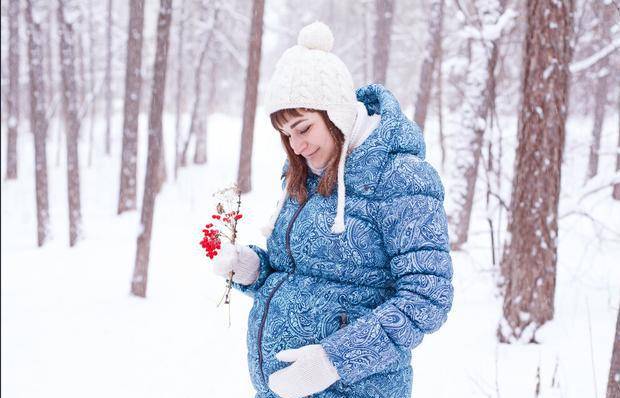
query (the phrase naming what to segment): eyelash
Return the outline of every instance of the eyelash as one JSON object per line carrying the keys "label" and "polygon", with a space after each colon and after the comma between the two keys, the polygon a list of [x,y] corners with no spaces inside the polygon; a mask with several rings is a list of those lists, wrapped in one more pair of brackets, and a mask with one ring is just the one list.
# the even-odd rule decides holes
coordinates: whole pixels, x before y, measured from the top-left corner
{"label": "eyelash", "polygon": [[299,133],[301,134],[305,134],[309,130],[311,126],[309,126],[304,130]]}

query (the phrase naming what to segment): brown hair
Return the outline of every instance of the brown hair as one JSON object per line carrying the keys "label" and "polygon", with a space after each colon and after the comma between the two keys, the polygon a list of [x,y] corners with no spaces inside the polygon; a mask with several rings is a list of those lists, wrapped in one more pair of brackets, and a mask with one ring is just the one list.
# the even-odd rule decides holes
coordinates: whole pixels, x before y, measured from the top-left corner
{"label": "brown hair", "polygon": [[320,180],[317,190],[322,196],[328,196],[332,193],[337,181],[338,165],[344,140],[344,135],[329,118],[327,112],[323,110],[319,110],[302,108],[287,108],[275,112],[270,115],[271,122],[274,128],[279,131],[281,140],[289,161],[289,167],[286,174],[288,194],[293,197],[300,203],[304,203],[307,199],[308,193],[305,185],[309,170],[306,162],[302,155],[296,155],[289,142],[289,138],[280,128],[292,117],[297,117],[302,116],[301,110],[313,112],[318,112],[327,126],[331,136],[334,140],[336,149],[336,154],[327,164]]}

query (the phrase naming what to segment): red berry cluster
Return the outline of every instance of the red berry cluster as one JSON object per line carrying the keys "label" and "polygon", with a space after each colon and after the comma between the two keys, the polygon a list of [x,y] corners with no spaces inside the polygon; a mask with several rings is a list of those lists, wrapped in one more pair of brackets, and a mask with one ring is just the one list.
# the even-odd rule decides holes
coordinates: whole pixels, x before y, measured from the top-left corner
{"label": "red berry cluster", "polygon": [[220,234],[220,231],[214,228],[212,228],[214,224],[208,223],[202,231],[204,236],[200,244],[205,250],[207,256],[211,259],[218,254],[217,250],[221,249],[221,242],[219,238]]}
{"label": "red berry cluster", "polygon": [[217,214],[213,215],[212,216],[213,219],[220,220],[232,226],[237,220],[241,219],[243,215],[240,213],[236,211],[232,211],[221,215]]}

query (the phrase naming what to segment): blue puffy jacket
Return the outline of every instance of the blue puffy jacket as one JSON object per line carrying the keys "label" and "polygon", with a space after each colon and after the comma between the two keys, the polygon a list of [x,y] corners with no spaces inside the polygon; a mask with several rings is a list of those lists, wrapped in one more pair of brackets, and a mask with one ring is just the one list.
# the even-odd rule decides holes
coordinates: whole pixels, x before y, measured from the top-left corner
{"label": "blue puffy jacket", "polygon": [[339,235],[330,232],[336,210],[336,189],[328,198],[316,193],[320,177],[311,173],[307,180],[308,200],[301,205],[293,198],[288,198],[267,241],[267,250],[250,245],[260,258],[260,272],[256,282],[248,286],[233,283],[234,287],[255,298],[249,315],[247,340],[249,372],[258,398],[277,397],[268,387],[269,375],[289,365],[276,359],[275,354],[282,350],[321,343],[342,379],[312,397],[399,398],[411,396],[412,382],[411,350],[422,342],[424,334],[436,331],[445,321],[453,300],[452,271],[446,218],[443,206],[444,190],[437,172],[425,160],[425,145],[419,127],[405,117],[393,95],[381,85],[374,84],[357,89],[357,99],[364,103],[370,115],[380,114],[380,125],[347,157],[345,167],[346,202],[345,209],[345,231]]}

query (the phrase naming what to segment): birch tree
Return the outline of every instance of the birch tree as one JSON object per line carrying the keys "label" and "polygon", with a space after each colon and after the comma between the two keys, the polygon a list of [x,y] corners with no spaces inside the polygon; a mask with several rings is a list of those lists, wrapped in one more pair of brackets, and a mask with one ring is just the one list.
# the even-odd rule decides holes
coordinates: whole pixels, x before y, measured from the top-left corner
{"label": "birch tree", "polygon": [[241,193],[248,193],[251,189],[251,167],[254,127],[257,99],[257,91],[259,78],[262,42],[264,4],[264,0],[255,0],[253,4],[252,16],[252,20],[249,39],[250,45],[248,57],[244,103],[243,112],[243,121],[239,162],[237,181],[237,185]]}
{"label": "birch tree", "polygon": [[144,9],[144,0],[131,0],[129,4],[130,9],[128,34],[125,85],[124,114],[119,198],[117,214],[121,214],[125,211],[136,209],[137,148],[138,142],[138,126],[140,107],[142,79],[141,74]]}
{"label": "birch tree", "polygon": [[159,174],[159,164],[161,157],[162,118],[166,80],[167,59],[172,11],[172,0],[161,0],[157,28],[157,41],[153,75],[153,85],[151,102],[149,114],[147,167],[146,171],[141,218],[141,231],[137,239],[137,248],[135,264],[131,287],[132,294],[143,298],[146,294],[151,236]]}
{"label": "birch tree", "polygon": [[36,209],[37,215],[37,243],[40,248],[48,239],[49,217],[46,141],[48,123],[45,112],[46,105],[45,100],[45,89],[43,79],[43,59],[41,41],[42,36],[40,24],[41,17],[40,12],[41,2],[34,1],[34,5],[37,9],[33,10],[33,0],[26,0],[26,19],[28,35],[28,63],[30,86],[30,124],[34,140],[35,164]]}
{"label": "birch tree", "polygon": [[74,32],[73,28],[75,21],[74,17],[77,13],[74,4],[69,4],[68,0],[59,0],[57,12],[58,25],[60,40],[60,47],[59,51],[61,64],[63,106],[65,113],[67,165],[67,177],[69,220],[69,246],[74,246],[79,238],[81,225],[80,183],[78,149],[78,137],[80,130],[80,122],[78,118],[78,95],[75,76]]}
{"label": "birch tree", "polygon": [[572,31],[573,0],[527,0],[527,26],[523,64],[522,96],[518,127],[518,141],[507,229],[508,235],[500,265],[502,279],[500,283],[504,297],[503,316],[497,331],[500,342],[535,342],[535,332],[554,316],[554,300],[556,276],[558,226],[558,208],[562,159],[564,147],[568,96],[569,68],[572,51],[569,41]]}
{"label": "birch tree", "polygon": [[19,87],[19,46],[20,42],[19,35],[19,26],[18,24],[20,11],[19,0],[10,0],[8,12],[9,32],[9,52],[8,56],[9,78],[9,94],[6,98],[6,102],[8,110],[8,119],[7,123],[8,127],[7,146],[6,169],[5,179],[10,180],[17,178],[17,138],[19,123],[19,100],[20,102]]}

